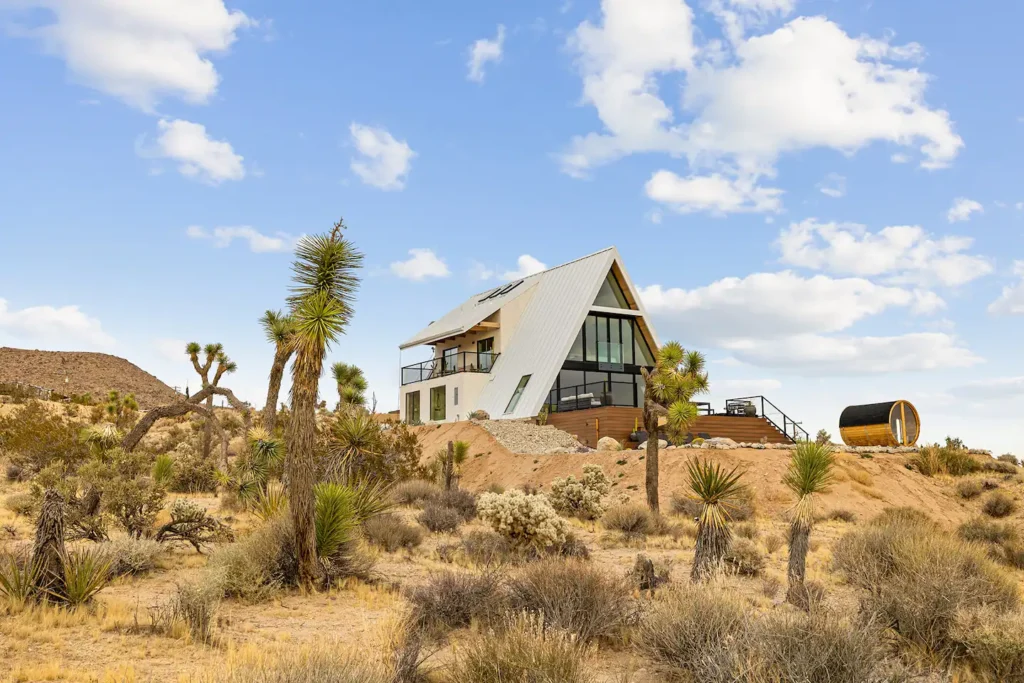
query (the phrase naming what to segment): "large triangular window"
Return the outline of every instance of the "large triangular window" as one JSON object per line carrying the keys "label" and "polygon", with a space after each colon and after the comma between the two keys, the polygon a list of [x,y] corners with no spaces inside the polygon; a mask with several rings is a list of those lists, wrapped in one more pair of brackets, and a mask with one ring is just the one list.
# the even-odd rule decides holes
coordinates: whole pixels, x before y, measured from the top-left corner
{"label": "large triangular window", "polygon": [[630,306],[623,290],[613,272],[610,270],[602,284],[600,289],[594,302],[595,306],[611,308],[630,309]]}

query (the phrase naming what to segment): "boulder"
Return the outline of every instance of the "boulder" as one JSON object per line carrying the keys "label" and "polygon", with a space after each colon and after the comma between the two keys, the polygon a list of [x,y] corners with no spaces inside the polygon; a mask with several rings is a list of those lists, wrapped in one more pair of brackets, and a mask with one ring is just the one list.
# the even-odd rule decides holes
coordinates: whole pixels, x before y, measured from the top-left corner
{"label": "boulder", "polygon": [[621,444],[616,439],[606,436],[600,438],[597,443],[597,451],[618,451],[622,449]]}
{"label": "boulder", "polygon": [[714,437],[709,439],[705,440],[706,443],[711,444],[715,447],[721,447],[723,446],[733,448],[738,446],[737,442],[727,437]]}
{"label": "boulder", "polygon": [[[663,439],[658,440],[659,449],[666,449],[668,445],[667,441]],[[647,447],[647,442],[645,441],[638,446],[636,450],[645,451]]]}

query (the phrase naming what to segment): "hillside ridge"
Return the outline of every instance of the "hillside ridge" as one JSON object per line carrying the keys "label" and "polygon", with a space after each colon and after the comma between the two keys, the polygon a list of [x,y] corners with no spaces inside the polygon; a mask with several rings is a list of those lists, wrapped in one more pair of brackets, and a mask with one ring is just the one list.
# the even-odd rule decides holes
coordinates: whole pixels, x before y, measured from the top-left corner
{"label": "hillside ridge", "polygon": [[[0,382],[17,382],[30,384],[70,395],[90,393],[95,399],[101,399],[110,389],[125,393],[133,393],[142,409],[148,409],[176,400],[176,392],[157,378],[124,358],[100,352],[66,352],[31,350],[0,346]],[[65,385],[65,372],[68,381]]]}

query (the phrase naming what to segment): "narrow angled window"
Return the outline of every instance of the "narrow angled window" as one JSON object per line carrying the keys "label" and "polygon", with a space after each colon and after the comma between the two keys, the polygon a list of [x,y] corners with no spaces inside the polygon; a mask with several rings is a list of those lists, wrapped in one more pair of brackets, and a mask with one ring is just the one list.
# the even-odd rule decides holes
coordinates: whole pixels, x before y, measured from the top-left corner
{"label": "narrow angled window", "polygon": [[531,375],[524,375],[520,380],[504,412],[507,414],[514,412],[521,397],[530,379]]}

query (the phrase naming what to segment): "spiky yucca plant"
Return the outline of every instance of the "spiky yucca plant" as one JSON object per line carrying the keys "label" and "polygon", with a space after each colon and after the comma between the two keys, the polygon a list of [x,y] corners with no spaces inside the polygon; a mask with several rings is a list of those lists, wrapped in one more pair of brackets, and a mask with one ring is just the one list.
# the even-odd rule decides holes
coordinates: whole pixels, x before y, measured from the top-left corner
{"label": "spiky yucca plant", "polygon": [[352,540],[354,530],[365,521],[386,511],[392,507],[386,487],[377,484],[361,483],[345,484],[333,482],[321,482],[315,486],[315,519],[317,555],[321,558],[329,558],[335,555],[342,546]]}
{"label": "spiky yucca plant", "polygon": [[789,537],[789,558],[787,576],[788,580],[787,601],[803,609],[809,609],[808,593],[804,583],[809,540],[814,514],[813,503],[815,495],[827,492],[833,477],[832,469],[835,461],[835,454],[831,445],[806,441],[800,443],[794,451],[783,482],[798,498],[793,511]]}
{"label": "spiky yucca plant", "polygon": [[292,373],[292,413],[288,437],[288,476],[290,507],[294,526],[299,582],[311,589],[319,575],[316,553],[316,538],[314,505],[316,417],[319,382],[328,348],[346,329],[352,314],[352,304],[359,281],[357,273],[364,257],[342,234],[345,225],[340,220],[330,233],[305,237],[297,244],[293,272],[293,284],[289,301],[295,325],[295,356]]}
{"label": "spiky yucca plant", "polygon": [[645,485],[648,505],[653,512],[659,512],[659,422],[662,417],[666,418],[666,426],[674,438],[686,434],[698,415],[696,406],[690,402],[694,395],[707,392],[709,388],[704,356],[698,351],[685,351],[678,342],[668,342],[658,350],[655,368],[649,371],[645,368],[640,369],[645,380],[644,402],[642,412],[644,427],[648,434],[646,454]]}
{"label": "spiky yucca plant", "polygon": [[20,612],[33,597],[36,592],[36,587],[41,569],[39,563],[32,560],[20,561],[15,555],[6,553],[0,557],[0,596],[6,599],[10,613]]}
{"label": "spiky yucca plant", "polygon": [[252,512],[259,520],[265,522],[284,512],[288,506],[288,499],[284,485],[277,481],[270,481],[263,489],[257,488],[249,496],[244,498]]}
{"label": "spiky yucca plant", "polygon": [[354,407],[366,405],[365,393],[368,386],[362,370],[354,364],[348,364],[341,362],[333,363],[331,370],[336,383],[339,395],[339,403],[338,407],[340,411],[347,411]]}
{"label": "spiky yucca plant", "polygon": [[167,453],[156,456],[151,472],[153,480],[160,486],[166,488],[170,483],[173,477],[175,464],[173,458]]}
{"label": "spiky yucca plant", "polygon": [[65,555],[63,562],[65,579],[63,589],[58,593],[52,593],[53,597],[73,607],[77,607],[90,602],[95,595],[105,587],[110,577],[110,570],[112,559],[97,549],[73,551]]}
{"label": "spiky yucca plant", "polygon": [[743,474],[735,467],[727,473],[720,464],[704,460],[693,459],[687,462],[689,486],[694,496],[701,504],[694,560],[690,578],[695,581],[705,579],[715,571],[728,549],[731,539],[731,532],[729,528],[730,510],[734,508],[737,498],[746,488],[740,481]]}
{"label": "spiky yucca plant", "polygon": [[268,391],[265,407],[262,414],[262,423],[265,429],[272,434],[276,426],[276,414],[282,380],[285,368],[294,351],[294,321],[292,317],[279,311],[267,310],[260,321],[267,338],[276,347],[269,378]]}

